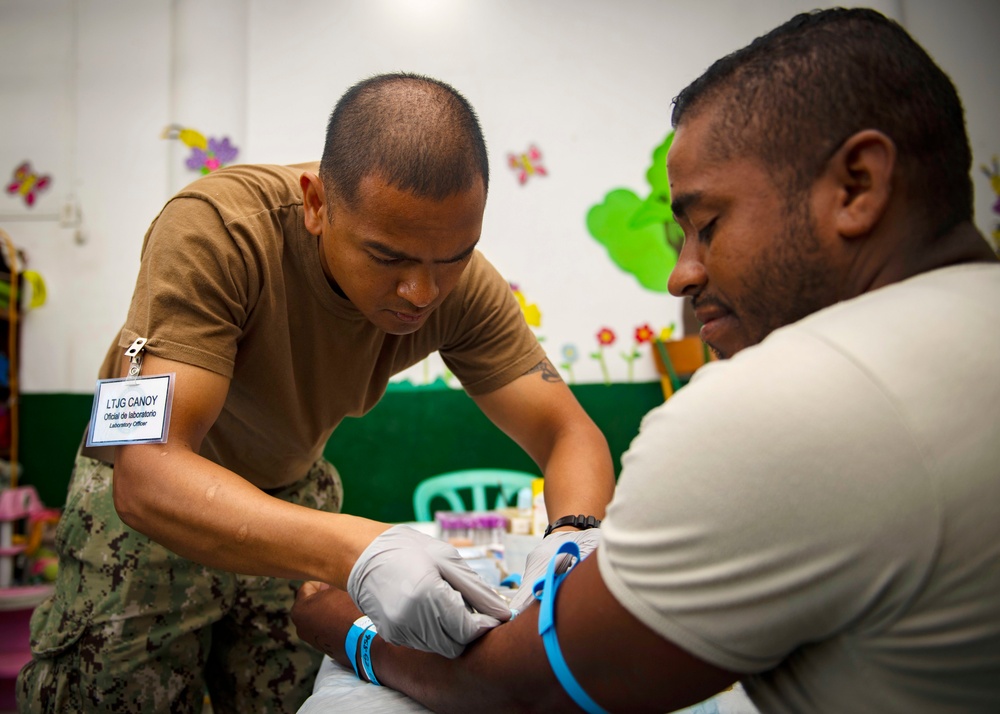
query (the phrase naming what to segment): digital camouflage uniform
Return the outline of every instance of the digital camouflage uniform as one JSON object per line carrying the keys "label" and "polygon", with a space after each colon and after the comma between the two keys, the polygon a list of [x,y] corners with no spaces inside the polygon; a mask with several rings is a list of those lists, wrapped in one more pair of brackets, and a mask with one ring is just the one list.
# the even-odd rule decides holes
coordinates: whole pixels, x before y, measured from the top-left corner
{"label": "digital camouflage uniform", "polygon": [[[112,466],[78,455],[56,541],[61,559],[55,594],[36,609],[31,621],[32,660],[20,673],[17,684],[19,712],[202,712],[207,690],[214,713],[295,712],[310,693],[321,656],[297,637],[289,614],[299,582],[260,576],[238,575],[205,567],[180,557],[122,523],[112,502]],[[281,499],[324,511],[340,512],[343,488],[334,466],[320,459],[305,478],[272,494]]]}

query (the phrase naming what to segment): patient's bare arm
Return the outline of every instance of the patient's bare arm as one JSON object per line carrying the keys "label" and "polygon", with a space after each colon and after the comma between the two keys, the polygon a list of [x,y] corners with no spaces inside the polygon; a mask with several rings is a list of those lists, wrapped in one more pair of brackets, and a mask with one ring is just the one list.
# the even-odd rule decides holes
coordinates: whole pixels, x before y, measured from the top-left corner
{"label": "patient's bare arm", "polygon": [[[573,675],[595,701],[609,711],[663,712],[696,703],[729,686],[739,675],[706,664],[659,636],[626,611],[605,587],[597,568],[597,557],[590,557],[575,567],[558,591],[556,611],[557,634],[562,651]],[[538,606],[533,604],[512,621],[494,629],[468,647],[462,656],[453,660],[388,644],[376,637],[371,652],[375,674],[381,683],[403,692],[436,712],[492,711],[574,711],[578,710],[552,672],[538,630]],[[308,582],[301,590],[292,614],[301,637],[349,668],[343,642],[352,623],[360,615],[347,594],[333,588],[321,590]]]}

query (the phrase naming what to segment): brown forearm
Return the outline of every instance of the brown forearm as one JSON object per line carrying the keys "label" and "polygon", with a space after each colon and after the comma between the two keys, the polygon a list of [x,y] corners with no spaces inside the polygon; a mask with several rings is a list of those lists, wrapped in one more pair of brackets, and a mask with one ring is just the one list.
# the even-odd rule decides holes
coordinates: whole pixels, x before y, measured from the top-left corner
{"label": "brown forearm", "polygon": [[[270,497],[238,475],[198,455],[201,443],[222,410],[230,384],[228,378],[205,369],[147,354],[143,363],[144,375],[175,374],[168,443],[162,444],[132,444],[116,448],[113,499],[123,522],[179,554],[208,566],[240,573],[319,580],[343,586],[358,555],[387,526],[363,519],[315,511]],[[123,357],[120,375],[127,375],[130,363]]]}
{"label": "brown forearm", "polygon": [[539,466],[545,477],[545,503],[550,518],[581,513],[601,518],[613,494],[615,482],[613,466],[606,439],[547,360],[543,361],[525,375],[495,392],[475,397],[477,403],[487,416],[525,450]]}
{"label": "brown forearm", "polygon": [[550,522],[562,516],[579,514],[592,515],[599,519],[604,517],[606,508],[614,493],[615,482],[612,462],[605,438],[596,426],[589,422],[572,425],[562,437],[556,441],[545,468],[545,501],[547,514]]}
{"label": "brown forearm", "polygon": [[299,579],[315,579],[344,587],[353,563],[368,543],[388,526],[361,518],[317,511],[282,501],[266,494],[233,473],[190,452],[162,445],[119,450],[115,478],[115,503],[124,522],[177,553],[207,566],[233,572]]}

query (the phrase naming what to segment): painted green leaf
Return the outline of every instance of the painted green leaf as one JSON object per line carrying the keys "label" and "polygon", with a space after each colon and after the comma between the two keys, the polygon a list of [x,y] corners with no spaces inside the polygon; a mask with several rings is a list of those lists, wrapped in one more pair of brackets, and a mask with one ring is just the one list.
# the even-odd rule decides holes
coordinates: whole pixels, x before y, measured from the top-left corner
{"label": "painted green leaf", "polygon": [[586,218],[587,228],[591,235],[606,248],[611,259],[618,267],[634,276],[644,288],[657,292],[667,292],[667,280],[676,262],[676,253],[668,246],[666,225],[662,222],[650,222],[640,226],[634,225],[633,219],[644,203],[629,189],[619,188],[609,192],[602,203],[591,207]]}
{"label": "painted green leaf", "polygon": [[652,190],[632,219],[632,224],[637,227],[651,223],[674,223],[672,210],[670,206],[670,193],[666,162],[667,153],[674,137],[674,133],[670,132],[662,143],[654,149],[652,156],[652,162],[646,173],[646,178]]}

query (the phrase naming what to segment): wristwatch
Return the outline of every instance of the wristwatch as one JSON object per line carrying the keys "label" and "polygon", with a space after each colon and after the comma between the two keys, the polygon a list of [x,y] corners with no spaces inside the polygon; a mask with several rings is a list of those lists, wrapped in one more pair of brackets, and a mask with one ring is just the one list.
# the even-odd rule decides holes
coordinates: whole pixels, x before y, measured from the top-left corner
{"label": "wristwatch", "polygon": [[547,527],[544,533],[543,537],[547,537],[554,529],[566,526],[572,526],[580,530],[585,530],[593,528],[599,528],[601,524],[601,520],[591,515],[587,516],[581,514],[579,515],[570,515],[562,517],[551,523]]}

